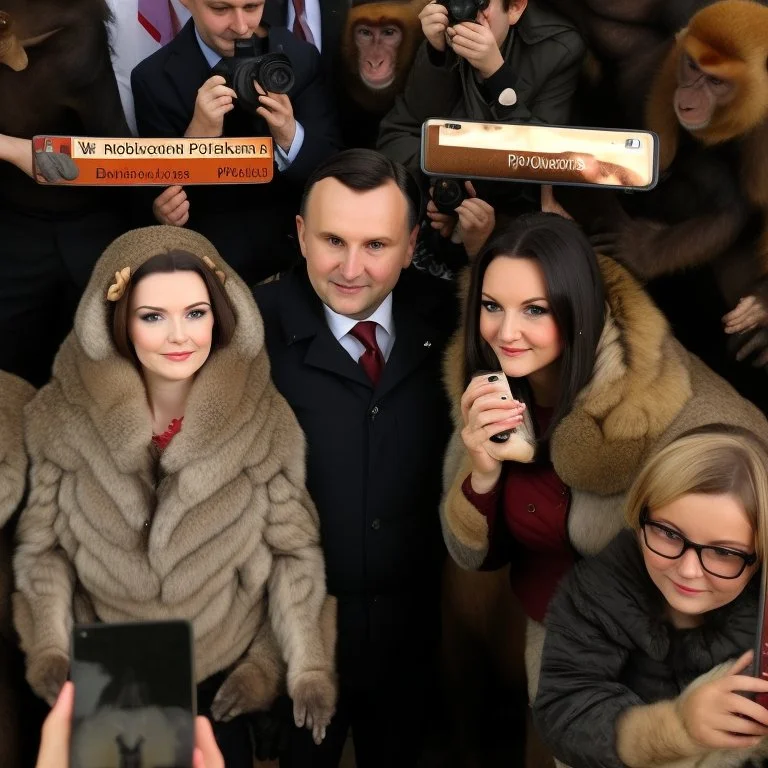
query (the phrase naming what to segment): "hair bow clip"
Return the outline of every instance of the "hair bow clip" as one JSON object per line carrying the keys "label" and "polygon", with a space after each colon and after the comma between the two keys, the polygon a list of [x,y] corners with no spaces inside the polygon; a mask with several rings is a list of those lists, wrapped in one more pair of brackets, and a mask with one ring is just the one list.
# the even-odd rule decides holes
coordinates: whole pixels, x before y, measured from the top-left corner
{"label": "hair bow clip", "polygon": [[223,285],[226,281],[226,274],[221,270],[216,268],[216,266],[212,259],[206,255],[202,256],[202,261],[214,272]]}
{"label": "hair bow clip", "polygon": [[115,282],[109,286],[107,293],[107,300],[115,302],[119,300],[123,295],[130,279],[131,275],[131,271],[130,267],[126,267],[115,273]]}

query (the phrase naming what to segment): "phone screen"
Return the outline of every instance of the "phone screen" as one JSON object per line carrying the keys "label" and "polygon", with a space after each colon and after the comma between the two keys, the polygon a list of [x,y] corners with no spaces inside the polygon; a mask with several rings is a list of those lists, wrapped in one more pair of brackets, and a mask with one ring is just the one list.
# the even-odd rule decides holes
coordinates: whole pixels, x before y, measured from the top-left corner
{"label": "phone screen", "polygon": [[[768,611],[766,611],[766,582],[768,578],[767,565],[763,563],[761,573],[761,584],[758,621],[753,662],[753,676],[764,680],[768,679]],[[754,697],[758,704],[768,708],[768,694],[758,693]]]}
{"label": "phone screen", "polygon": [[75,700],[70,753],[71,768],[191,768],[194,740],[195,688],[194,682],[191,626],[183,621],[118,624],[76,625],[73,631],[71,677],[75,686]]}
{"label": "phone screen", "polygon": [[433,118],[425,121],[422,127],[422,169],[426,175],[532,182],[537,183],[597,186],[627,189],[651,189],[658,180],[658,137],[650,131],[634,131],[533,124],[514,124]]}

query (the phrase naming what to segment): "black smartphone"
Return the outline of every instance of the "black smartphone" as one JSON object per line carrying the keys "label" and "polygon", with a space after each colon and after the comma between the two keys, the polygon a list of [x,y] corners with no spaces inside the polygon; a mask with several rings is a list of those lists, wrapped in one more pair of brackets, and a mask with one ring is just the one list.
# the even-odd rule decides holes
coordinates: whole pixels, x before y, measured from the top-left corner
{"label": "black smartphone", "polygon": [[[480,376],[485,378],[490,382],[498,381],[506,387],[507,396],[510,400],[514,399],[506,375],[501,371],[487,371],[483,370],[475,373],[472,378]],[[514,429],[505,430],[494,435],[489,438],[490,442],[500,443],[504,443],[508,441],[510,437],[516,430]]]}
{"label": "black smartphone", "polygon": [[[753,667],[752,672],[753,676],[764,680],[768,679],[768,614],[766,610],[766,581],[768,577],[768,571],[764,563],[761,568],[761,588],[760,592],[758,620],[754,652]],[[762,706],[768,708],[768,693],[757,693],[754,697],[755,701]]]}
{"label": "black smartphone", "polygon": [[75,625],[72,635],[71,678],[75,686],[75,699],[70,754],[70,768],[191,768],[194,743],[194,720],[196,709],[192,630],[187,621],[167,621],[112,624]]}

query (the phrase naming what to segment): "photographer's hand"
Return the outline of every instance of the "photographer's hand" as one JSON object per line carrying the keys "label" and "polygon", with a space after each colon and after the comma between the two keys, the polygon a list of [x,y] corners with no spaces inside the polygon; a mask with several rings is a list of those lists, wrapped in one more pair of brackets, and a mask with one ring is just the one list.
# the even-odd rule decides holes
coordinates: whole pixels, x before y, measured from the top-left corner
{"label": "photographer's hand", "polygon": [[54,705],[43,723],[40,746],[36,768],[62,768],[69,765],[69,746],[71,730],[71,723],[74,706],[74,686],[72,682],[65,682]]}
{"label": "photographer's hand", "polygon": [[504,59],[497,44],[488,21],[483,14],[479,14],[479,22],[463,22],[447,29],[447,33],[451,46],[456,54],[467,60],[474,69],[485,79],[489,78],[499,70],[504,64]]}
{"label": "photographer's hand", "polygon": [[435,0],[424,7],[419,15],[423,33],[428,42],[437,50],[443,52],[446,47],[446,41],[445,36],[449,21],[447,9]]}
{"label": "photographer's hand", "polygon": [[439,211],[432,198],[434,187],[430,187],[430,198],[425,209],[430,222],[430,226],[438,231],[441,236],[449,239],[453,233],[458,218],[452,214],[446,214]]}
{"label": "photographer's hand", "polygon": [[277,94],[265,91],[255,80],[254,86],[259,94],[259,99],[261,105],[255,112],[266,120],[273,138],[279,147],[287,153],[289,152],[296,133],[296,123],[290,98],[285,94]]}
{"label": "photographer's hand", "polygon": [[216,138],[222,136],[224,116],[234,108],[234,99],[237,98],[235,91],[227,86],[225,78],[220,75],[214,75],[204,82],[197,93],[193,117],[185,133],[186,137],[209,138]]}
{"label": "photographer's hand", "polygon": [[470,261],[474,259],[485,244],[494,229],[495,223],[495,210],[489,203],[478,198],[475,190],[470,181],[465,181],[465,187],[469,195],[457,208],[458,219],[461,231],[463,244]]}
{"label": "photographer's hand", "polygon": [[167,188],[153,201],[153,213],[158,223],[181,227],[185,225],[189,218],[189,213],[190,205],[186,193],[181,186],[175,185]]}

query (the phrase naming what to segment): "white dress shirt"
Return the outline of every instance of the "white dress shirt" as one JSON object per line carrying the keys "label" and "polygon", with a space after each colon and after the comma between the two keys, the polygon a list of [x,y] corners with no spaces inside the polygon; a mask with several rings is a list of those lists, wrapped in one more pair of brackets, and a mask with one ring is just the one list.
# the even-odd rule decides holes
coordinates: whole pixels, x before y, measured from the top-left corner
{"label": "white dress shirt", "polygon": [[[320,0],[305,0],[304,4],[307,22],[313,37],[315,46],[320,52],[322,51],[321,42],[321,15]],[[288,13],[286,26],[292,31],[295,19],[295,11],[292,1],[288,0],[287,4],[288,8]]]}
{"label": "white dress shirt", "polygon": [[[291,145],[287,153],[274,141],[275,159],[279,171],[283,171],[289,167],[295,159],[299,152],[302,146],[304,138],[304,129],[300,122],[296,120],[296,131]],[[205,43],[200,36],[195,26],[195,35],[199,46],[206,60],[211,68],[215,67],[222,59],[221,55]]]}
{"label": "white dress shirt", "polygon": [[[336,313],[324,304],[323,306],[327,322],[331,333],[357,363],[365,351],[365,347],[360,341],[349,333],[359,321],[355,319]],[[385,361],[389,358],[395,339],[395,331],[392,313],[392,294],[390,293],[374,313],[364,320],[376,322],[376,340]]]}

